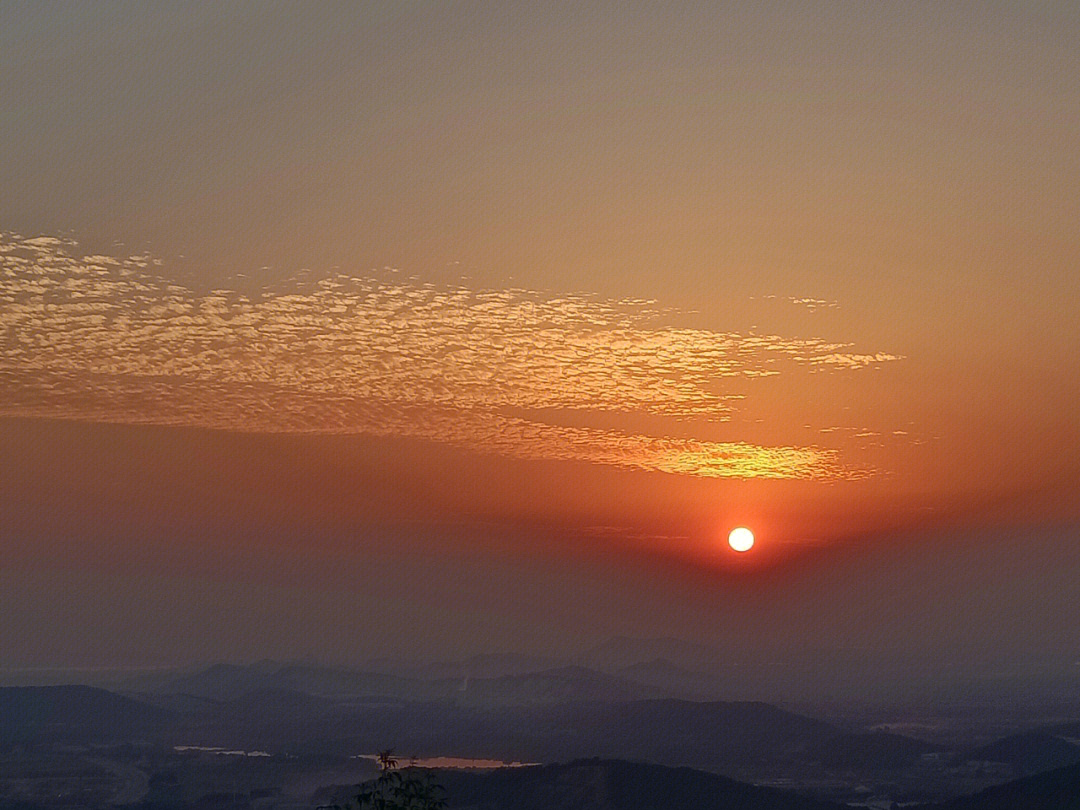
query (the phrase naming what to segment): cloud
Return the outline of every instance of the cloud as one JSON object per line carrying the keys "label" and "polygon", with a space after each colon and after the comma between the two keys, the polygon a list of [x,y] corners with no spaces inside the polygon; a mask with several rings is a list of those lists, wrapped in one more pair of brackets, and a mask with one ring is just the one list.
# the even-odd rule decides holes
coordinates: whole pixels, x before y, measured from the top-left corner
{"label": "cloud", "polygon": [[877,365],[902,359],[902,356],[879,352],[874,354],[832,353],[813,358],[810,362],[814,365],[825,366],[839,366],[847,368],[860,368],[873,365]]}
{"label": "cloud", "polygon": [[780,296],[773,294],[762,296],[762,300],[778,300],[795,305],[804,307],[810,310],[827,309],[835,309],[840,307],[837,301],[812,297]]}
{"label": "cloud", "polygon": [[591,412],[645,414],[671,421],[726,421],[745,395],[740,386],[754,377],[820,369],[842,372],[899,359],[888,353],[852,353],[851,346],[818,340],[679,327],[680,314],[649,301],[432,284],[393,276],[298,278],[284,286],[249,296],[230,289],[198,293],[151,273],[158,263],[149,256],[78,255],[77,245],[59,238],[0,235],[0,415],[195,426],[245,431],[347,433],[411,437],[526,459],[579,460],[634,469],[713,477],[845,478],[867,474],[841,465],[835,451],[814,446],[761,446],[738,442],[712,442],[549,423],[544,415]]}

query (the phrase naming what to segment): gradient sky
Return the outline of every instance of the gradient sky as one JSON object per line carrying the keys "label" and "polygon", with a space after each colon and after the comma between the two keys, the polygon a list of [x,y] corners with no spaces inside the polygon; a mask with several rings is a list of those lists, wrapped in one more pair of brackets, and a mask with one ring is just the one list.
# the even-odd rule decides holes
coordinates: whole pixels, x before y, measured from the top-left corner
{"label": "gradient sky", "polygon": [[[1080,645],[1068,608],[1080,598],[1080,332],[1079,8],[1073,3],[544,4],[540,3],[4,3],[0,9],[0,579],[0,666],[140,664],[310,654],[341,661],[388,653],[449,655],[489,648],[558,652],[616,632],[780,646],[884,646],[942,653],[962,643],[1022,655]],[[725,550],[726,531],[743,523],[759,535],[750,555]]]}

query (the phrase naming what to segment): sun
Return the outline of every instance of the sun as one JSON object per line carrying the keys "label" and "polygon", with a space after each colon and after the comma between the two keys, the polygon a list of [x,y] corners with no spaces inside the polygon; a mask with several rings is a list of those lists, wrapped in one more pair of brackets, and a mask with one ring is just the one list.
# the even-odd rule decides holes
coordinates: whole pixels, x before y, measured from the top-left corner
{"label": "sun", "polygon": [[731,548],[737,552],[747,552],[753,547],[755,540],[753,532],[749,529],[744,527],[738,527],[731,530],[729,534],[728,541]]}

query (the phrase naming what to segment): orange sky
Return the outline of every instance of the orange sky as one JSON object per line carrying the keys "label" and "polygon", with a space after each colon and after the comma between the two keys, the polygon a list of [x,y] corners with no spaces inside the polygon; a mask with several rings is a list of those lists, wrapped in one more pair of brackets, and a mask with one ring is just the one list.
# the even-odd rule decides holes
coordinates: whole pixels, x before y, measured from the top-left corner
{"label": "orange sky", "polygon": [[[13,8],[0,24],[1,107],[12,111],[0,160],[0,495],[7,566],[36,575],[86,566],[103,577],[203,577],[223,565],[245,583],[276,581],[297,564],[358,566],[400,547],[468,578],[501,560],[537,587],[573,562],[581,584],[647,576],[654,565],[673,573],[657,604],[693,579],[698,599],[727,577],[791,576],[852,545],[878,548],[929,533],[1036,531],[1055,537],[1080,523],[1077,182],[1077,11],[1072,5],[806,4],[798,7],[583,5],[568,9],[447,3],[319,7],[269,4],[254,18],[239,6]],[[728,528],[742,523],[759,535],[752,557],[736,559],[721,546]],[[500,599],[513,576],[483,598]]]}

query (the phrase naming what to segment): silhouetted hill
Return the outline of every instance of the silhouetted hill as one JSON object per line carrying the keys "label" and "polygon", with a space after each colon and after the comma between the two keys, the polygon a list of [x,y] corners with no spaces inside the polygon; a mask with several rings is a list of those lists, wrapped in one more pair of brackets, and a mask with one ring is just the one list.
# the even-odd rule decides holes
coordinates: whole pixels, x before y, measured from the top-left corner
{"label": "silhouetted hill", "polygon": [[469,679],[446,684],[455,688],[457,698],[460,702],[490,705],[512,704],[516,705],[592,701],[629,701],[662,696],[661,690],[626,679],[577,666],[570,666],[537,672],[486,679]]}
{"label": "silhouetted hill", "polygon": [[[796,760],[815,761],[823,743],[841,732],[831,725],[757,702],[696,702],[665,698],[635,699],[651,690],[632,681],[576,666],[490,679],[418,681],[302,665],[259,664],[250,666],[220,665],[173,679],[169,686],[188,698],[161,700],[160,705],[182,708],[172,732],[176,740],[244,749],[273,750],[287,743],[291,749],[315,755],[375,751],[388,746],[427,754],[553,762],[589,757],[641,760],[699,768],[740,778],[765,766]],[[378,695],[396,690],[412,693],[427,691],[427,699]]]}
{"label": "silhouetted hill", "polygon": [[46,739],[72,741],[126,739],[156,732],[170,722],[173,716],[171,712],[105,690],[79,685],[70,686],[12,687],[0,688],[0,740],[7,742],[33,741]]}
{"label": "silhouetted hill", "polygon": [[[755,786],[697,770],[615,760],[590,759],[563,764],[518,768],[506,768],[486,773],[462,771],[439,771],[436,778],[446,789],[450,810],[839,810],[842,805],[814,800],[775,789]],[[341,801],[356,793],[354,789],[338,788],[318,796],[320,801]]]}
{"label": "silhouetted hill", "polygon": [[461,660],[451,661],[424,662],[396,659],[375,659],[364,664],[362,668],[366,671],[432,681],[448,679],[479,678],[494,678],[510,675],[521,675],[556,668],[566,663],[554,659],[510,653],[477,654]]}
{"label": "silhouetted hill", "polygon": [[336,705],[334,701],[291,689],[271,688],[265,688],[252,691],[221,705],[218,709],[231,714],[259,717],[266,716],[272,717],[297,716],[319,717],[333,711]]}
{"label": "silhouetted hill", "polygon": [[845,734],[834,737],[826,741],[820,750],[822,764],[829,768],[880,769],[903,768],[917,761],[924,754],[937,749],[928,743],[898,734],[883,732]]}
{"label": "silhouetted hill", "polygon": [[613,705],[591,724],[582,722],[580,754],[655,761],[721,770],[766,759],[780,759],[806,752],[839,733],[834,726],[758,702],[694,702],[674,700],[652,700]]}
{"label": "silhouetted hill", "polygon": [[183,695],[209,701],[232,701],[254,693],[270,691],[299,693],[342,701],[356,698],[419,701],[452,701],[463,704],[499,706],[591,701],[624,701],[663,697],[669,694],[664,690],[614,675],[574,666],[488,678],[464,676],[431,680],[308,665],[262,663],[253,665],[218,664],[196,672],[178,675],[157,685],[153,693]]}
{"label": "silhouetted hill", "polygon": [[758,787],[697,770],[623,761],[594,759],[577,761],[568,764],[498,770],[485,775],[467,774],[460,772],[439,774],[449,794],[451,808],[481,810],[667,810],[835,810],[839,805],[817,801],[774,789]]}
{"label": "silhouetted hill", "polygon": [[1080,807],[1080,765],[1072,765],[986,789],[978,793],[938,805],[926,806],[922,810],[1074,810]]}
{"label": "silhouetted hill", "polygon": [[[343,751],[372,752],[390,746],[402,751],[422,751],[426,756],[445,755],[541,762],[563,762],[588,757],[650,761],[670,765],[683,765],[737,777],[787,762],[813,760],[825,741],[841,733],[836,727],[761,703],[701,703],[673,700],[539,704],[526,706],[479,707],[450,702],[412,703],[368,707],[344,718],[321,722],[317,728],[297,729],[290,737],[308,753]],[[238,729],[236,723],[223,724],[220,735],[204,734],[201,739],[224,739]],[[262,744],[261,741],[227,743],[240,746]]]}
{"label": "silhouetted hill", "polygon": [[224,704],[223,700],[186,694],[178,694],[134,691],[123,693],[128,697],[145,704],[162,709],[178,715],[185,715],[209,710]]}
{"label": "silhouetted hill", "polygon": [[708,673],[695,671],[681,667],[664,658],[660,658],[633,664],[618,669],[614,674],[641,684],[661,689],[673,696],[692,698],[707,698],[716,696],[720,689],[720,680],[714,675]]}
{"label": "silhouetted hill", "polygon": [[626,667],[663,659],[681,668],[694,670],[715,665],[722,658],[716,649],[673,638],[631,638],[618,636],[592,648],[580,656],[581,663],[590,668],[606,671],[617,671]]}
{"label": "silhouetted hill", "polygon": [[343,697],[389,695],[410,695],[410,680],[394,676],[303,664],[279,664],[271,661],[258,664],[247,665],[217,664],[196,672],[177,675],[160,685],[156,691],[220,700],[232,700],[260,690],[287,690],[325,697]]}
{"label": "silhouetted hill", "polygon": [[1041,731],[1036,731],[1009,736],[973,750],[967,755],[971,759],[1007,763],[1017,769],[1020,774],[1028,775],[1063,767],[1080,762],[1080,747],[1052,734]]}

